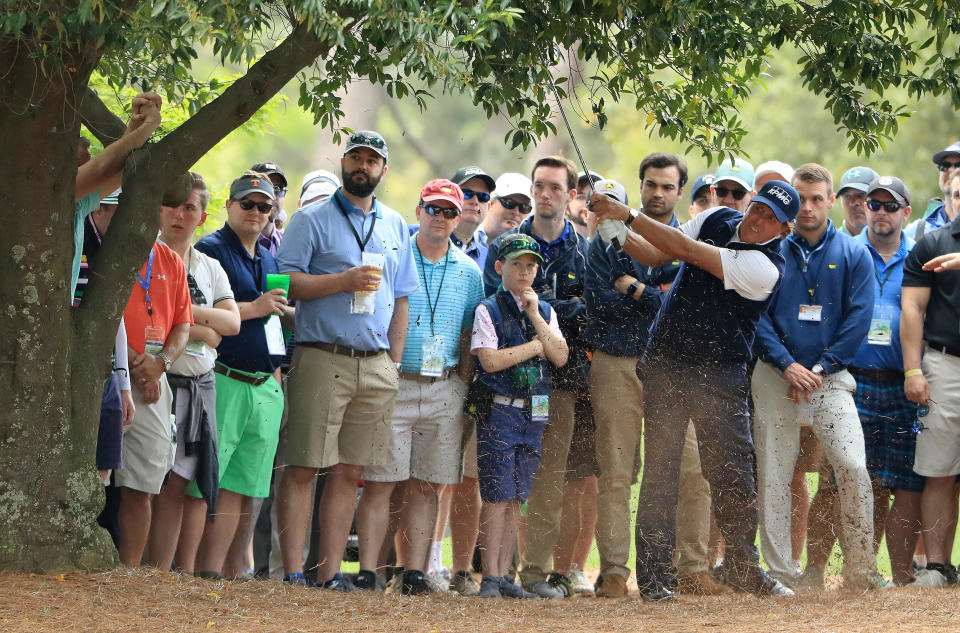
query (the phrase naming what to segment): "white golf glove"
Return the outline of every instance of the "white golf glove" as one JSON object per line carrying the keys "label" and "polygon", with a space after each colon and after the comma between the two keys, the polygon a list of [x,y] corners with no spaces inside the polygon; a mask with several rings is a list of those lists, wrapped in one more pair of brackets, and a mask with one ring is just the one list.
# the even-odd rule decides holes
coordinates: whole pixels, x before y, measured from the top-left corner
{"label": "white golf glove", "polygon": [[621,221],[607,219],[600,222],[598,230],[603,240],[621,249],[626,241],[628,230],[625,224]]}

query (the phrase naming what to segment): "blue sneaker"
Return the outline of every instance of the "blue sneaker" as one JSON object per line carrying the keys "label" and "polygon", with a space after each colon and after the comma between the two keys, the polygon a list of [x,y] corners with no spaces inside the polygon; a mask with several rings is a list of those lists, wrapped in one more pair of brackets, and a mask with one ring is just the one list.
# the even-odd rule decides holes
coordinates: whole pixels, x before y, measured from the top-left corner
{"label": "blue sneaker", "polygon": [[539,597],[535,594],[525,591],[521,586],[517,585],[509,575],[505,575],[500,580],[500,592],[503,597],[518,599],[535,599]]}
{"label": "blue sneaker", "polygon": [[337,572],[331,579],[321,584],[321,588],[342,593],[346,593],[355,591],[355,587],[341,572]]}
{"label": "blue sneaker", "polygon": [[289,574],[285,574],[283,578],[283,582],[290,585],[298,587],[307,587],[307,582],[302,572],[296,572]]}
{"label": "blue sneaker", "polygon": [[502,596],[501,587],[502,579],[491,575],[487,575],[482,578],[479,592],[476,596],[483,598],[501,598]]}

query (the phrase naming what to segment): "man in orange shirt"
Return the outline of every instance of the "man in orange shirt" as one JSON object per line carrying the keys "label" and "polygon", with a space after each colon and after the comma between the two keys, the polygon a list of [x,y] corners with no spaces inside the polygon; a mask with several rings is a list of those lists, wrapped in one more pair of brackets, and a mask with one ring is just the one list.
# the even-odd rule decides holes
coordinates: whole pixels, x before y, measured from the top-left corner
{"label": "man in orange shirt", "polygon": [[115,484],[122,490],[118,516],[118,549],[121,562],[128,566],[139,566],[150,529],[152,497],[158,493],[167,474],[174,462],[176,443],[172,411],[172,393],[165,375],[174,361],[181,355],[188,340],[193,319],[187,277],[182,260],[164,244],[157,242],[153,246],[146,262],[141,269],[124,313],[128,343],[129,365],[136,409],[133,423],[124,429],[123,467],[115,472]]}

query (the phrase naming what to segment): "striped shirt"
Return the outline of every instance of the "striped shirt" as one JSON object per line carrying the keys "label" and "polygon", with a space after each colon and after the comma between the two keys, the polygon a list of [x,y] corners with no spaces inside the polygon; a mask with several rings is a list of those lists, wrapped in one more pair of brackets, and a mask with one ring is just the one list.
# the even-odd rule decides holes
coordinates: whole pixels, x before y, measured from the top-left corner
{"label": "striped shirt", "polygon": [[[402,362],[402,371],[410,373],[420,373],[424,344],[430,341],[431,333],[442,338],[443,368],[451,368],[459,364],[460,339],[462,330],[472,330],[475,310],[483,298],[482,276],[478,265],[451,242],[447,254],[435,264],[421,255],[415,239],[411,239],[412,253],[420,284],[419,291],[409,296],[409,324]],[[434,307],[431,327],[431,305]]]}

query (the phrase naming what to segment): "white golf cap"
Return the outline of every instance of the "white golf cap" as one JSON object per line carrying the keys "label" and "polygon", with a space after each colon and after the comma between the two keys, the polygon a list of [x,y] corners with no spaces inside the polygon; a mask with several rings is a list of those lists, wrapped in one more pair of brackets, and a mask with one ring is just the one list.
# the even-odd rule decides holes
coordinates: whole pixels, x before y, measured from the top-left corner
{"label": "white golf cap", "polygon": [[514,172],[506,172],[496,180],[495,193],[498,198],[502,198],[514,195],[522,195],[531,200],[532,181],[526,176],[522,174]]}

